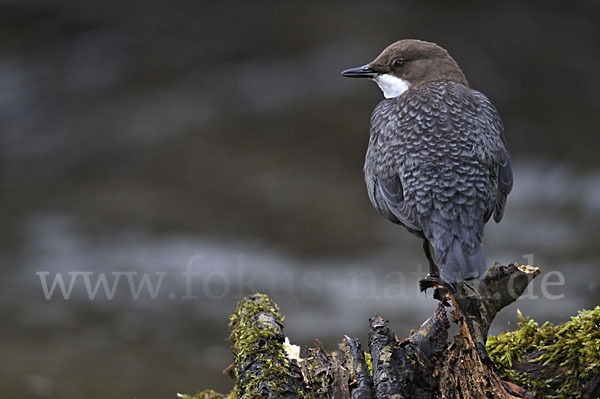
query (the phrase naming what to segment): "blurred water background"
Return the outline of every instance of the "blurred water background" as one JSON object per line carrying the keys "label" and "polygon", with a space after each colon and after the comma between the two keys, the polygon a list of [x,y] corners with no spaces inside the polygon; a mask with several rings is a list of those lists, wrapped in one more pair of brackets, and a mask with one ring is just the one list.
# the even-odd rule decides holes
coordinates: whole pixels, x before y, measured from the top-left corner
{"label": "blurred water background", "polygon": [[[332,349],[345,333],[365,340],[370,315],[382,314],[402,337],[420,324],[436,306],[432,297],[417,292],[417,280],[426,273],[419,240],[378,216],[369,203],[361,176],[371,110],[382,97],[375,84],[340,78],[340,70],[370,62],[387,44],[404,37],[435,41],[450,50],[473,86],[487,94],[501,111],[514,161],[515,184],[502,223],[486,227],[485,248],[488,261],[534,263],[544,270],[527,295],[500,314],[491,332],[514,328],[517,308],[536,319],[557,322],[599,303],[600,132],[598,126],[600,84],[600,3],[583,1],[530,3],[521,1],[449,3],[440,1],[364,2],[46,1],[0,1],[0,265],[0,398],[165,398],[210,387],[227,392],[232,382],[219,372],[232,361],[226,340],[228,317],[238,299],[257,290],[269,294],[280,304],[291,341],[306,346],[317,337]],[[57,275],[72,289],[66,300],[57,284],[48,296]],[[88,292],[103,276],[107,278],[108,295],[101,284],[92,300]]]}

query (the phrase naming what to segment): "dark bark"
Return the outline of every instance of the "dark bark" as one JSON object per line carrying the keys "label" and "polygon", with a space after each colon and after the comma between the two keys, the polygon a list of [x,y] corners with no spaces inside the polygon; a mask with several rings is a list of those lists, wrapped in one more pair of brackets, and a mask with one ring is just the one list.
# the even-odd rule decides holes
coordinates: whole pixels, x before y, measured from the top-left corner
{"label": "dark bark", "polygon": [[[539,272],[537,268],[512,264],[507,266],[496,264],[489,270],[484,280],[459,282],[450,286],[440,281],[428,280],[424,284],[433,288],[441,303],[433,314],[409,337],[399,340],[381,316],[370,318],[369,351],[367,357],[358,340],[345,337],[334,352],[329,352],[317,341],[315,347],[305,349],[305,359],[288,361],[283,344],[283,325],[276,305],[265,296],[258,294],[242,300],[232,318],[232,339],[235,358],[235,397],[252,398],[262,397],[356,399],[397,399],[408,398],[421,399],[454,398],[471,399],[494,398],[498,399],[533,398],[530,394],[518,386],[499,377],[485,350],[486,337],[490,326],[497,312],[517,299]],[[583,390],[585,398],[598,397],[600,380],[592,377]],[[451,320],[459,325],[459,332],[449,343],[448,330],[450,325],[446,307],[452,305]],[[535,373],[533,368],[546,366],[525,361],[514,365]]]}
{"label": "dark bark", "polygon": [[352,399],[369,399],[373,398],[373,387],[371,375],[365,358],[365,354],[359,341],[346,336],[338,346],[338,351],[343,357],[343,363],[349,366],[349,387]]}

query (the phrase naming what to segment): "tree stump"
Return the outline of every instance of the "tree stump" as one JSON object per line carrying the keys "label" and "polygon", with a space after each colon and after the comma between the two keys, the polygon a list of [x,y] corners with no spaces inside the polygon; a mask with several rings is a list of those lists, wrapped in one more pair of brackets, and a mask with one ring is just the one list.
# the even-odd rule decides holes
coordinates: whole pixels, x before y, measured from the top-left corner
{"label": "tree stump", "polygon": [[[230,323],[234,363],[224,371],[235,379],[235,386],[228,398],[387,399],[476,399],[489,398],[499,399],[534,398],[532,394],[512,381],[501,379],[516,376],[506,372],[510,368],[501,362],[502,372],[494,365],[486,349],[487,334],[495,315],[504,307],[515,301],[540,272],[538,268],[513,264],[506,266],[497,264],[489,269],[484,279],[460,282],[450,286],[440,281],[431,281],[424,283],[436,289],[436,297],[441,301],[434,313],[409,337],[400,340],[388,326],[385,319],[379,316],[370,318],[369,352],[364,352],[359,341],[345,336],[335,351],[329,352],[317,341],[315,347],[305,349],[304,358],[300,359],[284,340],[283,319],[276,304],[265,295],[255,294],[240,301]],[[534,357],[527,357],[520,353],[521,357],[514,365],[519,373],[559,373],[561,365],[549,362],[539,365]],[[588,377],[577,392],[584,398],[595,398],[600,390],[600,376],[597,369],[584,375]],[[195,396],[179,395],[184,398],[224,398],[213,391],[206,391]],[[451,321],[458,324],[459,331],[450,343],[448,333]],[[594,337],[591,353],[600,353],[600,334]],[[600,329],[600,307],[597,321],[591,316],[591,323],[597,322]]]}

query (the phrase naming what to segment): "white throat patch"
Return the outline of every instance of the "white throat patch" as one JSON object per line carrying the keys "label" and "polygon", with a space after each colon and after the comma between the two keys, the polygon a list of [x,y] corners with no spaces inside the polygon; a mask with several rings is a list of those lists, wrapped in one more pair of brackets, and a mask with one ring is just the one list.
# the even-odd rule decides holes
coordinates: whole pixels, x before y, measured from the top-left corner
{"label": "white throat patch", "polygon": [[409,83],[404,80],[389,74],[381,74],[374,78],[375,81],[380,88],[383,92],[385,98],[392,98],[400,96],[403,93],[409,88]]}

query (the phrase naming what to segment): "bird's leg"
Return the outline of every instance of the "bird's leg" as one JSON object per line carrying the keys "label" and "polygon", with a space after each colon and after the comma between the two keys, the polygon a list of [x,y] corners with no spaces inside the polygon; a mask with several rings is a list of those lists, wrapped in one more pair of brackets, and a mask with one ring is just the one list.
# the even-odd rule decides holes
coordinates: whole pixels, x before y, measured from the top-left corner
{"label": "bird's leg", "polygon": [[436,264],[432,254],[431,251],[431,246],[428,240],[427,239],[423,239],[423,249],[424,251],[429,264],[429,273],[428,277],[436,278],[440,278],[439,270]]}
{"label": "bird's leg", "polygon": [[431,251],[431,245],[427,239],[423,239],[423,248],[429,264],[429,272],[427,276],[419,282],[421,292],[425,291],[429,288],[434,288],[434,298],[440,301],[445,305],[448,306],[447,297],[446,284],[441,278],[438,268]]}

